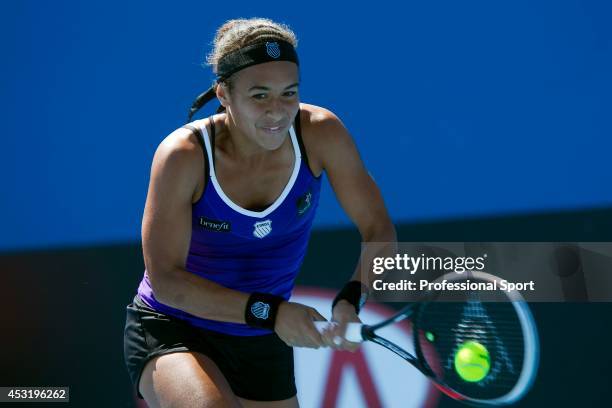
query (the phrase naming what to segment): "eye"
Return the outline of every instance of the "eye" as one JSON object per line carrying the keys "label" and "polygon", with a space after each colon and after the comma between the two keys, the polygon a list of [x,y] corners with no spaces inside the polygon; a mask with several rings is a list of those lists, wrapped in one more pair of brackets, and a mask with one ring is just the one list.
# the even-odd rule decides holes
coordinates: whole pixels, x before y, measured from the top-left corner
{"label": "eye", "polygon": [[291,97],[296,95],[298,93],[295,91],[288,91],[284,93],[284,96]]}
{"label": "eye", "polygon": [[260,94],[255,94],[251,96],[255,99],[261,100],[265,98],[266,98],[267,95],[263,93],[258,93]]}

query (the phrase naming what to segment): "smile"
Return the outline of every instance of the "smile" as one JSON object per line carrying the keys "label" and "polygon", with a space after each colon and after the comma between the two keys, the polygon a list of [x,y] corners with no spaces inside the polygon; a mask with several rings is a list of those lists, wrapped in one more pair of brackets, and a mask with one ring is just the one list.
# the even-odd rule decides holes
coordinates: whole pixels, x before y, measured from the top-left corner
{"label": "smile", "polygon": [[276,133],[280,131],[285,128],[282,126],[278,126],[274,127],[261,127],[261,129],[269,133]]}

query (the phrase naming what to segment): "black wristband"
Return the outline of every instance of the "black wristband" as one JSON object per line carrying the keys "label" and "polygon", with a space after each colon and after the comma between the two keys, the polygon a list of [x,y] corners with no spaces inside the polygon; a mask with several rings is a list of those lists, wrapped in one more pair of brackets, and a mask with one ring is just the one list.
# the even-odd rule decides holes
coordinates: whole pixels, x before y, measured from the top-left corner
{"label": "black wristband", "polygon": [[332,313],[334,308],[338,301],[345,300],[354,306],[357,314],[359,314],[360,310],[366,302],[367,298],[367,292],[362,292],[362,286],[366,286],[359,281],[349,281],[341,290],[334,299],[332,303]]}
{"label": "black wristband", "polygon": [[285,300],[283,297],[275,295],[262,293],[252,293],[248,299],[245,311],[245,320],[248,325],[252,327],[274,330],[276,317],[279,305]]}

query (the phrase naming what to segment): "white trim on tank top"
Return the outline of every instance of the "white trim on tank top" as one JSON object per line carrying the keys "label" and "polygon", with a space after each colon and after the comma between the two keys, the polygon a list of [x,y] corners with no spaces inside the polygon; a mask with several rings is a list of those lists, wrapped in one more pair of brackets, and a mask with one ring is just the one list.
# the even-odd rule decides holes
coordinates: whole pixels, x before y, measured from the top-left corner
{"label": "white trim on tank top", "polygon": [[213,162],[211,144],[207,130],[204,124],[204,119],[199,121],[198,126],[202,131],[207,152],[209,167],[209,172],[212,183],[217,193],[228,206],[237,212],[244,215],[257,218],[264,218],[270,214],[283,203],[284,200],[291,190],[298,176],[301,163],[301,155],[294,129],[292,124],[289,130],[294,152],[294,167],[290,178],[287,184],[275,202],[262,211],[254,211],[248,210],[234,203],[223,191],[217,179]]}

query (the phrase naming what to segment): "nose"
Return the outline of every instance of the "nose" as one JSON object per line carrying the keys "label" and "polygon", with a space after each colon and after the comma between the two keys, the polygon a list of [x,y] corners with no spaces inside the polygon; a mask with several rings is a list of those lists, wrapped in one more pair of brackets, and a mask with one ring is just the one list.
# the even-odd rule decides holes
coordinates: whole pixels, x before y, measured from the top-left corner
{"label": "nose", "polygon": [[270,98],[269,104],[267,105],[266,112],[266,116],[272,120],[277,121],[279,121],[283,116],[283,107],[281,103],[278,99],[279,98]]}

